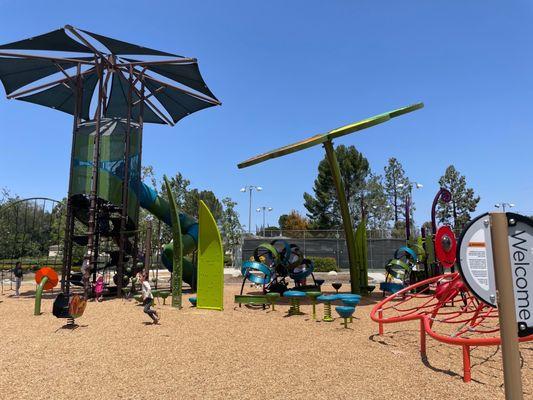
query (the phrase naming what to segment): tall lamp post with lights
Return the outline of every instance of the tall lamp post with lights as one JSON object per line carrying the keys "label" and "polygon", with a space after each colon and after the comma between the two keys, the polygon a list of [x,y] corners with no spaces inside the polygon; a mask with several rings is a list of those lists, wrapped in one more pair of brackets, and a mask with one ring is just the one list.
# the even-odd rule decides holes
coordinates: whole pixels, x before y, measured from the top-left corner
{"label": "tall lamp post with lights", "polygon": [[[421,183],[413,181],[408,181],[409,187],[410,187],[410,191],[409,195],[406,196],[405,205],[405,213],[406,235],[406,239],[409,240],[410,238],[410,214],[412,197],[412,193],[413,187],[417,189],[420,189],[424,187]],[[402,183],[400,183],[396,185],[398,188],[402,188],[406,186]]]}
{"label": "tall lamp post with lights", "polygon": [[249,235],[251,232],[251,228],[252,224],[251,225],[252,213],[252,194],[253,190],[255,190],[259,192],[263,190],[264,189],[260,186],[252,185],[246,185],[239,190],[244,193],[248,191],[249,193],[249,216],[248,231]]}
{"label": "tall lamp post with lights", "polygon": [[498,203],[494,205],[497,208],[502,208],[504,213],[505,213],[506,209],[506,207],[511,208],[515,207],[515,204],[513,203],[501,202],[503,203]]}
{"label": "tall lamp post with lights", "polygon": [[270,212],[274,209],[271,207],[263,206],[256,209],[257,212],[261,212],[262,210],[263,215],[262,232],[262,236],[265,237],[265,225],[266,221],[265,220],[266,216],[266,212]]}

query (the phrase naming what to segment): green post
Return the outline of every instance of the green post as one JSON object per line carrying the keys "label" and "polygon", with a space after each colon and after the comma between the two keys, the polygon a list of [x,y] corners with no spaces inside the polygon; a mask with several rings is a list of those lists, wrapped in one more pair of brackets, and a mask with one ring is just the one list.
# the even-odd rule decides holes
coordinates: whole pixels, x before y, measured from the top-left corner
{"label": "green post", "polygon": [[39,315],[41,314],[41,303],[42,293],[44,289],[44,287],[48,280],[48,277],[44,276],[41,281],[36,290],[35,298],[34,315],[38,316]]}
{"label": "green post", "polygon": [[344,186],[341,176],[340,169],[333,146],[332,140],[328,140],[323,143],[332,174],[332,178],[335,185],[336,190],[345,233],[350,266],[351,292],[355,294],[360,294],[360,276],[357,261],[355,235],[345,193]]}
{"label": "green post", "polygon": [[164,176],[164,180],[170,208],[172,227],[171,225],[173,241],[173,262],[172,285],[172,306],[181,309],[182,307],[182,288],[183,266],[183,261],[181,231],[179,216],[175,199],[166,176]]}
{"label": "green post", "polygon": [[360,288],[362,288],[362,293],[367,296],[368,292],[368,259],[367,255],[368,251],[367,248],[366,225],[366,220],[364,217],[357,228],[355,232],[356,250],[357,252],[356,257],[358,266],[360,282]]}

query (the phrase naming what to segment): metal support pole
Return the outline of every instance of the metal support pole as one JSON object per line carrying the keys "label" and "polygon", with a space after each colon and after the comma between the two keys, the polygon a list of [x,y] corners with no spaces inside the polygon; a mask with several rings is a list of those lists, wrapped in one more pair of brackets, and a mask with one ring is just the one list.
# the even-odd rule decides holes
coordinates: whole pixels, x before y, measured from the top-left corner
{"label": "metal support pole", "polygon": [[356,255],[355,234],[348,206],[343,182],[341,177],[340,168],[336,156],[332,141],[328,139],[323,145],[326,151],[326,155],[329,163],[332,174],[332,178],[336,188],[343,225],[345,233],[347,247],[350,266],[351,293],[360,294],[360,278]]}
{"label": "metal support pole", "polygon": [[63,250],[63,258],[61,276],[61,291],[68,295],[70,290],[70,277],[72,262],[72,238],[74,227],[74,217],[72,209],[72,202],[71,198],[72,192],[74,160],[76,138],[76,134],[79,123],[79,117],[81,106],[82,91],[81,64],[78,64],[77,69],[75,95],[76,96],[75,109],[73,120],[73,125],[72,144],[70,164],[69,175],[69,179],[66,209],[66,220]]}
{"label": "metal support pole", "polygon": [[[122,290],[124,278],[124,261],[125,243],[127,239],[125,236],[125,232],[127,228],[128,214],[129,216],[128,207],[129,194],[130,166],[131,120],[132,108],[132,86],[133,76],[130,65],[128,92],[128,102],[126,124],[127,122],[124,144],[124,174],[122,177],[122,201],[120,227],[119,240],[119,256],[117,268],[117,296],[122,298]],[[132,261],[135,262],[135,258],[132,254]],[[137,266],[133,265],[134,269]]]}
{"label": "metal support pole", "polygon": [[[98,201],[98,184],[99,176],[100,148],[100,132],[102,108],[102,104],[104,100],[104,91],[102,79],[103,78],[102,63],[101,59],[99,64],[97,60],[96,68],[99,78],[98,96],[97,105],[95,127],[95,134],[93,146],[92,177],[90,197],[89,217],[88,224],[88,239],[87,250],[90,256],[90,266],[96,269],[98,256],[97,251],[98,249],[96,233],[96,225]],[[89,287],[90,267],[84,273],[83,279],[84,287],[84,297],[87,298],[89,293]]]}
{"label": "metal support pole", "polygon": [[405,199],[405,220],[406,228],[405,226],[406,234],[406,241],[408,242],[410,239],[410,223],[411,225],[410,216],[410,205],[411,199],[409,195],[407,195]]}
{"label": "metal support pole", "polygon": [[150,267],[151,261],[151,252],[152,230],[152,223],[153,222],[149,221],[147,227],[146,235],[145,248],[144,270],[146,275],[148,275]]}
{"label": "metal support pole", "polygon": [[490,213],[492,248],[494,264],[494,270],[497,294],[497,299],[502,350],[505,392],[506,400],[523,400],[520,357],[518,339],[516,313],[511,262],[509,246],[507,217],[505,213]]}
{"label": "metal support pole", "polygon": [[253,187],[249,187],[249,224],[248,226],[249,230],[249,234],[251,234],[251,226],[252,202],[252,193]]}

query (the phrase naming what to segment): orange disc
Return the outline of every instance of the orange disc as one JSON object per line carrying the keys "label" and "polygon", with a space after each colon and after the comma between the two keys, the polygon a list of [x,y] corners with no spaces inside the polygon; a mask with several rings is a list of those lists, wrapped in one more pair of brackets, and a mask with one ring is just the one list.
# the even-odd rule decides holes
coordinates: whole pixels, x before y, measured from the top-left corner
{"label": "orange disc", "polygon": [[59,280],[58,275],[55,270],[49,267],[43,267],[37,271],[35,275],[35,280],[37,284],[40,284],[43,278],[47,276],[48,280],[44,286],[44,290],[50,290],[54,288],[58,283]]}

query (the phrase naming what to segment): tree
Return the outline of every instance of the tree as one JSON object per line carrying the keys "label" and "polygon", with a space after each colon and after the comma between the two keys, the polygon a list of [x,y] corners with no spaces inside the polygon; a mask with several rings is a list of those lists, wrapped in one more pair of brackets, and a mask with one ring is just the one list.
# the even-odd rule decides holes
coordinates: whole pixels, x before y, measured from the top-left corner
{"label": "tree", "polygon": [[475,196],[473,188],[467,188],[466,181],[466,177],[458,172],[453,165],[449,165],[444,174],[439,180],[440,186],[449,190],[452,194],[452,198],[450,202],[446,203],[439,201],[437,209],[437,216],[440,223],[450,223],[455,231],[460,231],[463,227],[471,218],[470,213],[474,212],[480,200],[480,196]]}
{"label": "tree", "polygon": [[[405,172],[402,165],[396,158],[393,157],[388,160],[388,164],[384,169],[385,174],[384,187],[387,198],[392,209],[395,223],[398,221],[400,215],[405,215],[405,199],[410,194],[411,186],[408,179],[405,175]],[[414,204],[411,198],[411,207],[414,211]]]}
{"label": "tree", "polygon": [[365,184],[365,196],[364,201],[365,215],[367,216],[368,226],[371,229],[384,229],[388,228],[388,223],[393,217],[392,209],[388,203],[388,201],[383,184],[383,179],[381,175],[370,174],[370,175]]}
{"label": "tree", "polygon": [[223,211],[223,207],[221,203],[213,192],[209,190],[204,190],[200,191],[196,188],[186,192],[184,198],[184,202],[182,211],[198,219],[198,205],[200,200],[204,201],[214,217],[215,221],[220,222],[222,217]]}
{"label": "tree", "polygon": [[235,253],[241,243],[242,237],[242,227],[239,220],[239,216],[235,209],[236,203],[228,196],[221,200],[224,207],[222,213],[221,221],[222,229],[222,236],[225,248],[231,251],[232,265],[235,265]]}
{"label": "tree", "polygon": [[[342,222],[338,200],[328,160],[325,156],[320,162],[318,168],[318,175],[314,182],[314,196],[308,193],[304,193],[304,205],[308,212],[307,214],[313,226],[320,229],[331,229],[339,226]],[[360,195],[365,183],[365,179],[370,171],[367,159],[352,146],[347,147],[343,145],[339,145],[335,150],[336,156],[338,160],[342,180],[343,180],[346,198],[353,221],[356,224],[360,217]]]}
{"label": "tree", "polygon": [[[183,209],[185,203],[187,192],[189,191],[190,181],[184,177],[179,171],[175,176],[167,180],[179,210]],[[165,187],[164,183],[161,184],[161,189],[159,192],[162,197],[168,200],[168,198]]]}
{"label": "tree", "polygon": [[293,210],[288,214],[281,215],[278,221],[283,235],[293,237],[299,237],[303,236],[303,232],[309,228],[309,220],[303,216],[296,210]]}

